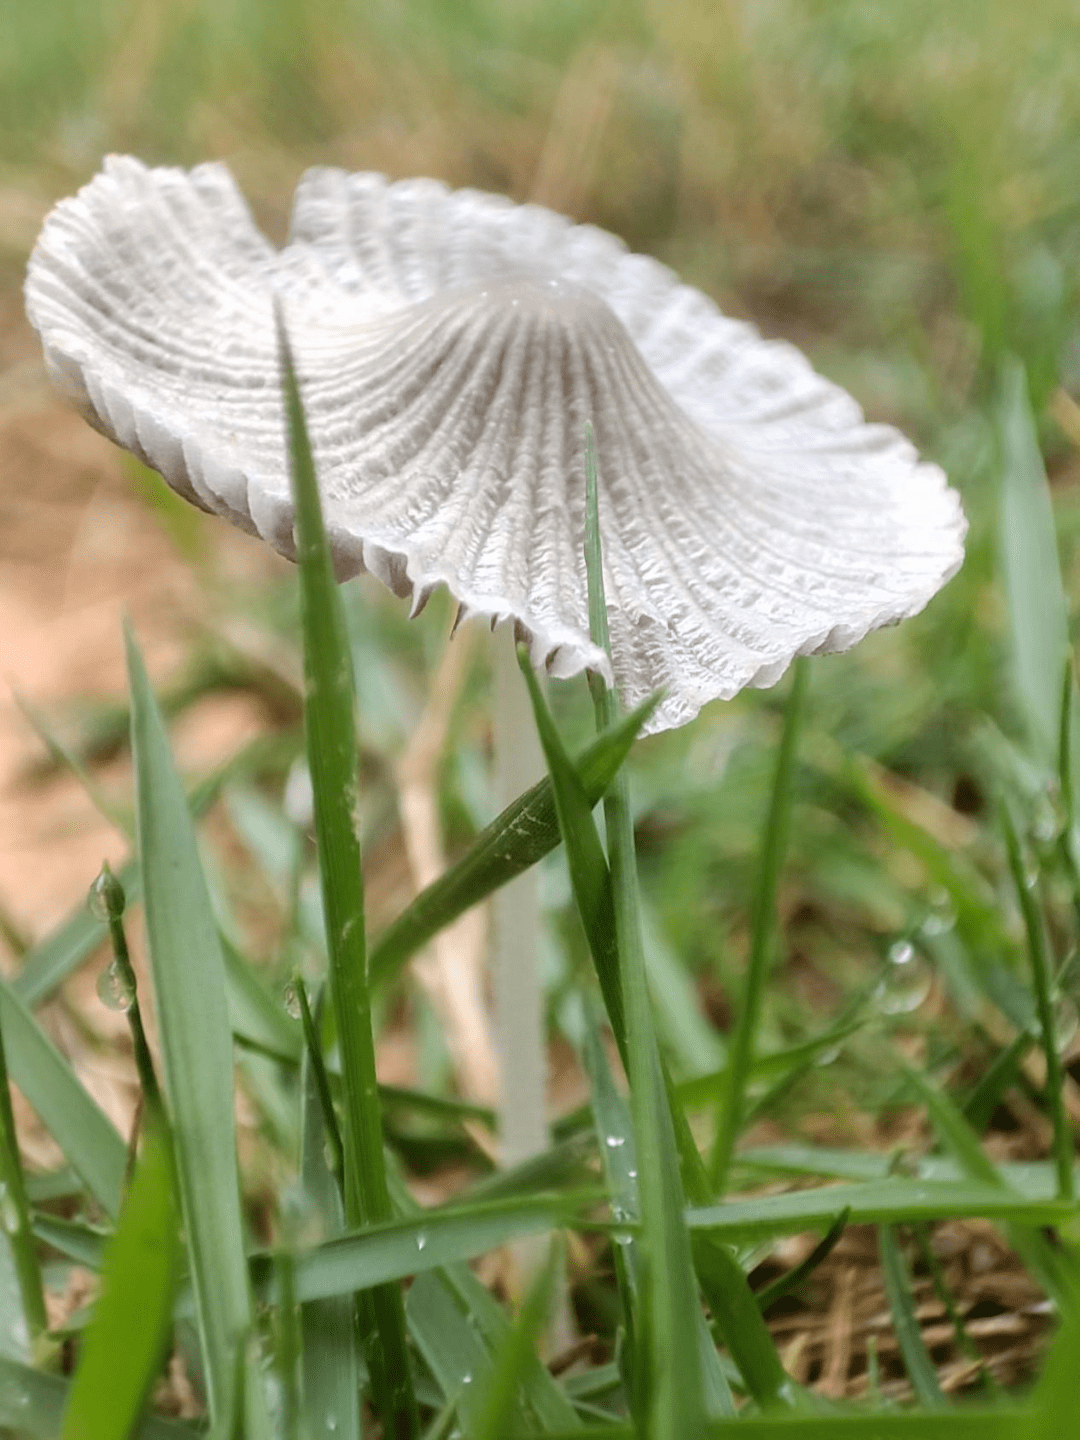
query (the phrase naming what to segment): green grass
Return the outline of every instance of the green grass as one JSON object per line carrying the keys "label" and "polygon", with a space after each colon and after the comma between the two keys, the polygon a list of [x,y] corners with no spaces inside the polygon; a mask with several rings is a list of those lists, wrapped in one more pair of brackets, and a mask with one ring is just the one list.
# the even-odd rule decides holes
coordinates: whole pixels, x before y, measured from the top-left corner
{"label": "green grass", "polygon": [[[20,1166],[5,1109],[0,1122],[0,1426],[33,1436],[118,1433],[141,1406],[145,1436],[195,1436],[199,1427],[153,1411],[163,1353],[178,1353],[213,1434],[359,1440],[375,1433],[489,1435],[718,1434],[935,1440],[1068,1434],[1076,1373],[1075,1051],[1067,1046],[1080,985],[1076,695],[1068,668],[1080,550],[1078,437],[1057,391],[1078,397],[1077,20],[1066,0],[980,7],[831,0],[816,6],[469,4],[197,4],[18,6],[0,60],[2,196],[65,194],[109,147],[179,164],[224,155],[275,232],[297,167],[311,162],[429,174],[562,204],[660,256],[731,309],[802,345],[877,416],[901,424],[960,486],[972,525],[965,568],[923,616],[844,655],[808,662],[809,696],[797,712],[787,686],[710,708],[687,730],[634,744],[643,713],[596,731],[584,682],[534,697],[551,776],[498,818],[488,790],[485,673],[474,664],[450,723],[435,796],[453,865],[410,906],[392,856],[401,843],[393,772],[439,658],[447,615],[438,597],[416,623],[370,585],[330,586],[295,393],[291,401],[303,574],[240,587],[219,571],[201,525],[149,501],[194,565],[211,612],[239,613],[279,662],[271,672],[220,641],[193,638],[189,664],[155,698],[132,641],[130,705],[34,718],[57,766],[69,763],[123,828],[130,810],[102,783],[99,762],[133,747],[139,838],[119,876],[132,917],[145,906],[157,1067],[174,1145],[171,1165],[154,1124],[122,1136],[68,1059],[48,1008],[80,967],[106,967],[110,923],[82,906],[30,947],[9,924],[0,1017],[6,1071],[64,1157],[53,1174]],[[435,934],[528,865],[540,865],[548,920],[549,1036],[576,1088],[548,1153],[510,1173],[491,1171],[488,1109],[460,1104],[440,1028],[405,967]],[[762,1289],[754,1273],[787,1236],[876,1226],[885,1308],[900,1345],[888,1375],[904,1396],[831,1402],[789,1381],[764,1318],[779,1291],[809,1302],[839,1251]],[[1032,1351],[1012,1393],[947,1394],[912,1297],[937,1230],[965,1221],[992,1222],[1052,1306],[1056,1339]],[[563,1231],[575,1333],[598,1336],[575,1369],[548,1368],[546,1271],[517,1309],[485,1284],[498,1246]],[[213,775],[181,782],[165,725],[223,687],[259,695],[280,728]],[[315,797],[315,845],[283,805],[286,776],[306,744]],[[102,1277],[97,1306],[46,1325],[75,1263]],[[376,1085],[375,1056],[410,1043],[411,1088]],[[15,281],[23,244],[0,202],[0,245]],[[283,997],[297,973],[313,1006],[302,1024]],[[237,1162],[236,1092],[247,1115]]]}

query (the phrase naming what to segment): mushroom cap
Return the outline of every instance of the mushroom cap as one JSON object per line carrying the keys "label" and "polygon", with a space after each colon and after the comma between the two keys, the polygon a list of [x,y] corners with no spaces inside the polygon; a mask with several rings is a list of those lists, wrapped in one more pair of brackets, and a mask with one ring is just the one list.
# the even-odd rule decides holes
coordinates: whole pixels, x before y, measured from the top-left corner
{"label": "mushroom cap", "polygon": [[516,622],[537,662],[557,676],[611,668],[589,636],[583,544],[585,422],[595,425],[601,527],[615,678],[628,705],[663,686],[654,730],[689,721],[706,701],[777,681],[795,655],[847,649],[871,630],[918,612],[961,565],[966,524],[956,493],[894,428],[866,423],[857,404],[788,344],[765,340],[651,258],[630,253],[613,235],[534,206],[421,178],[392,183],[379,174],[308,170],[296,191],[289,243],[277,251],[259,231],[224,165],[150,169],[131,157],[108,157],[100,175],[49,214],[29,264],[25,301],[53,379],[97,428],[152,466],[185,498],[261,536],[292,558],[293,519],[272,298],[280,298],[290,328],[338,577],[368,569],[416,607],[444,583],[469,613]]}

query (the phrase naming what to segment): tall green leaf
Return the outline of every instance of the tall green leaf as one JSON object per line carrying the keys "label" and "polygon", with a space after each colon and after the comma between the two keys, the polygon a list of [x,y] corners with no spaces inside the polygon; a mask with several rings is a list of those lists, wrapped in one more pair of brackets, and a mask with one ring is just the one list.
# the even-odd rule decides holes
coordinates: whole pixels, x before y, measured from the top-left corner
{"label": "tall green leaf", "polygon": [[785,721],[763,841],[751,917],[751,942],[746,977],[723,1081],[710,1169],[714,1190],[723,1191],[744,1111],[746,1086],[751,1072],[766,978],[774,941],[776,893],[786,848],[791,809],[794,759],[808,677],[807,662],[802,658],[795,663],[792,687],[785,713]]}
{"label": "tall green leaf", "polygon": [[144,889],[147,937],[190,1269],[197,1307],[200,1341],[212,1412],[215,1416],[231,1389],[235,1354],[251,1327],[252,1314],[245,1257],[235,1139],[232,1046],[226,1003],[225,966],[183,787],[175,767],[162,720],[133,634],[127,629],[126,638],[138,812],[138,849]]}
{"label": "tall green leaf", "polygon": [[139,1418],[152,1385],[160,1369],[172,1327],[172,1301],[179,1273],[181,1247],[170,1140],[159,1115],[153,1116],[144,1131],[142,1151],[123,1205],[117,1229],[106,1250],[101,1290],[81,1346],[78,1367],[67,1399],[62,1440],[126,1440]]}
{"label": "tall green leaf", "polygon": [[[307,755],[313,790],[317,842],[330,968],[330,985],[341,1058],[345,1107],[345,1212],[349,1225],[359,1227],[390,1219],[392,1211],[387,1191],[369,995],[363,885],[357,817],[358,764],[351,651],[334,575],[301,396],[280,309],[277,316],[300,581],[305,681],[304,711]],[[357,1300],[375,1401],[388,1436],[401,1440],[419,1434],[419,1420],[406,1345],[403,1300],[397,1285],[384,1285]]]}

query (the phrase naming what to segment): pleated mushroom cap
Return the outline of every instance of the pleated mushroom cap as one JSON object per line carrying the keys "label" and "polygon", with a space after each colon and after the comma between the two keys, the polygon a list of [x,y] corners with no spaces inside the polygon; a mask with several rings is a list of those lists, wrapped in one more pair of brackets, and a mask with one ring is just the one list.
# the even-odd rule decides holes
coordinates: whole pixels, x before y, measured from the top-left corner
{"label": "pleated mushroom cap", "polygon": [[664,686],[654,730],[687,722],[706,701],[777,680],[795,655],[847,649],[868,632],[919,611],[962,563],[965,523],[956,493],[895,429],[866,423],[856,403],[787,344],[765,341],[651,258],[630,254],[616,237],[538,207],[422,179],[392,183],[379,175],[309,170],[296,195],[289,244],[279,252],[261,235],[225,166],[151,170],[129,157],[109,157],[101,174],[49,215],[30,262],[25,299],[54,380],[99,429],[157,470],[178,493],[293,554],[293,526],[272,300],[281,299],[295,351],[338,576],[369,570],[417,605],[444,583],[469,613],[514,622],[528,636],[534,661],[560,676],[609,666],[589,638],[583,546],[585,422],[595,425],[601,523],[615,675],[628,705]]}

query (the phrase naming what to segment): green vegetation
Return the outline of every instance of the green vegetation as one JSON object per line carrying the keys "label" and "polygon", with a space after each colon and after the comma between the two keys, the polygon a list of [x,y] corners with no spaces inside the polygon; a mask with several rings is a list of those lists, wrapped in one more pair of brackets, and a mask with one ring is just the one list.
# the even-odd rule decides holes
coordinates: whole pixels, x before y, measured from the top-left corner
{"label": "green vegetation", "polygon": [[[1068,1435],[1080,1356],[1080,1211],[1076,1198],[1080,716],[1069,654],[1080,528],[1080,214],[1075,196],[1079,24],[1071,3],[635,3],[190,3],[46,2],[16,7],[0,47],[0,266],[14,285],[24,246],[7,197],[64,194],[114,148],[157,162],[226,158],[274,233],[299,164],[421,172],[541,200],[607,226],[810,357],[950,472],[972,523],[965,568],[920,618],[630,749],[645,713],[618,720],[615,699],[575,681],[532,696],[550,776],[499,821],[488,794],[485,667],[471,661],[432,784],[454,866],[411,905],[390,855],[401,848],[397,767],[443,653],[449,612],[439,595],[415,622],[374,585],[331,586],[299,404],[290,389],[294,477],[301,495],[300,574],[239,584],[217,568],[209,529],[140,476],[137,491],[197,573],[222,635],[193,635],[189,668],[157,699],[129,634],[130,707],[82,710],[48,761],[72,766],[123,834],[131,807],[109,801],[97,762],[131,749],[138,837],[106,896],[30,947],[5,923],[0,1018],[0,1433],[78,1436],[149,1435],[358,1440],[362,1436],[687,1436],[956,1440]],[[441,1022],[404,967],[434,935],[526,865],[541,865],[549,928],[549,1037],[569,1085],[546,1153],[513,1171],[492,1168],[489,1110],[460,1097]],[[45,1007],[83,966],[98,966],[131,1025],[145,1107],[123,1137],[50,1036]],[[185,790],[166,725],[224,687],[265,698],[275,730]],[[3,1067],[64,1156],[53,1172],[20,1163]],[[469,1261],[568,1235],[519,1287]],[[955,1254],[998,1254],[1021,1298],[994,1308]],[[139,1019],[124,932],[145,907],[151,1045]],[[376,1085],[379,1047],[408,1036],[410,1084]],[[101,1276],[95,1305],[56,1310],[76,1265]],[[223,620],[236,612],[261,644],[241,647]],[[176,1419],[179,1370],[198,1418]],[[310,767],[314,826],[295,800]],[[872,1273],[880,1315],[855,1294]],[[236,1093],[247,1113],[237,1161]]]}

